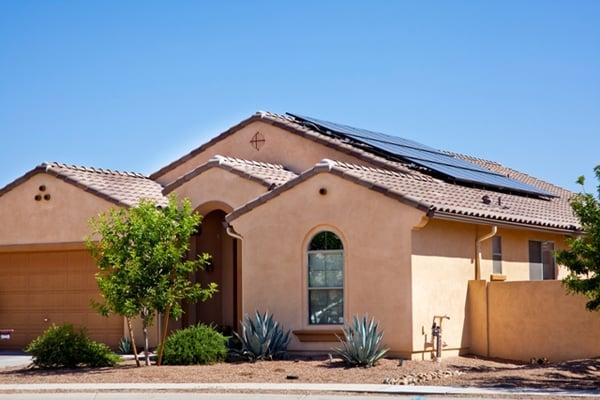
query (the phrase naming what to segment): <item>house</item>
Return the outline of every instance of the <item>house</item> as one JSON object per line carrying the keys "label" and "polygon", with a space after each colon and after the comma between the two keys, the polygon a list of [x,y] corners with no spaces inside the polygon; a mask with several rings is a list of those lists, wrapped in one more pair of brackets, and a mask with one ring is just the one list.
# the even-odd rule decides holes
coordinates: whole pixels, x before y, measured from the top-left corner
{"label": "house", "polygon": [[97,295],[94,264],[82,242],[89,230],[87,220],[110,207],[131,207],[144,197],[162,203],[171,192],[190,199],[194,208],[204,216],[201,231],[193,239],[190,252],[209,252],[213,257],[212,265],[193,279],[217,282],[221,291],[207,303],[187,305],[183,319],[173,323],[173,328],[207,321],[233,329],[244,313],[269,309],[280,323],[293,331],[291,349],[298,351],[326,351],[331,348],[342,323],[357,314],[368,314],[379,320],[392,355],[418,359],[432,352],[431,327],[436,317],[449,316],[443,323],[444,354],[469,353],[472,331],[469,327],[468,286],[472,280],[499,281],[553,280],[561,275],[561,268],[554,263],[553,250],[563,248],[565,238],[581,231],[569,205],[570,191],[491,161],[434,149],[412,141],[298,115],[258,112],[148,177],[138,174],[52,163],[42,164],[0,190],[0,328],[15,328],[14,337],[0,346],[22,347],[52,322],[68,321],[84,325],[94,337],[114,346],[125,331],[121,318],[102,318],[89,308],[89,299]]}

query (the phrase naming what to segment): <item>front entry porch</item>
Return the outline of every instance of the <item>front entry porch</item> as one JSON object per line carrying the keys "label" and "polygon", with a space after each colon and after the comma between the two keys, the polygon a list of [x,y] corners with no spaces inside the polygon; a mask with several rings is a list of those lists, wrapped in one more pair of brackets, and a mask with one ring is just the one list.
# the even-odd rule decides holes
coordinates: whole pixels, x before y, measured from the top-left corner
{"label": "front entry porch", "polygon": [[199,254],[206,253],[211,254],[211,260],[204,270],[196,272],[192,279],[204,286],[211,282],[215,282],[218,286],[218,292],[210,299],[205,302],[200,302],[193,304],[187,304],[183,307],[185,311],[181,321],[181,326],[185,327],[201,323],[214,325],[221,331],[228,334],[237,327],[241,312],[241,242],[227,234],[224,224],[224,218],[227,212],[222,209],[215,209],[205,214],[198,233],[192,237],[190,249],[190,257],[196,258]]}

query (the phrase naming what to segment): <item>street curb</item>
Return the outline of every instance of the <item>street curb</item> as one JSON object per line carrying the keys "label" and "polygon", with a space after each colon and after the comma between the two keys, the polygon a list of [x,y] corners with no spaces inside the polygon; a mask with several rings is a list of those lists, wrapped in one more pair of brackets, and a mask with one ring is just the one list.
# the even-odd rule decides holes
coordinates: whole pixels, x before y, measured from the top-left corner
{"label": "street curb", "polygon": [[76,384],[0,384],[0,394],[8,392],[71,392],[96,391],[100,392],[113,391],[137,391],[141,392],[160,391],[194,391],[211,390],[262,391],[266,392],[275,391],[339,392],[418,395],[473,395],[478,396],[493,395],[516,396],[543,396],[600,397],[600,391],[579,391],[499,388],[492,389],[472,387],[426,386],[407,386],[376,384],[318,384],[298,383],[294,384],[280,383],[146,383],[102,383]]}

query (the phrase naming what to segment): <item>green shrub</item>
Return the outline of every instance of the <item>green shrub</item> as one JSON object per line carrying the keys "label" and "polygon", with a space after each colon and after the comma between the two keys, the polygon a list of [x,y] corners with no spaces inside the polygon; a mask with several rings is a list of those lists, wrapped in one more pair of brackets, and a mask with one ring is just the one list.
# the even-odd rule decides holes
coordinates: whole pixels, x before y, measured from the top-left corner
{"label": "green shrub", "polygon": [[227,355],[227,345],[228,338],[216,331],[213,327],[202,324],[175,331],[167,338],[164,345],[163,364],[178,365],[207,364],[212,364],[220,361],[224,361]]}
{"label": "green shrub", "polygon": [[387,353],[388,349],[382,349],[381,344],[383,333],[378,332],[378,325],[372,318],[370,322],[366,316],[361,319],[357,316],[354,316],[352,325],[344,327],[344,339],[340,339],[342,347],[333,349],[334,353],[344,360],[349,366],[356,366],[371,367]]}
{"label": "green shrub", "polygon": [[82,329],[77,330],[70,324],[53,325],[27,346],[26,351],[32,355],[32,363],[37,367],[46,369],[67,368],[73,368],[85,366],[92,367],[98,367],[113,366],[119,361],[119,357],[113,353],[108,346],[91,340]]}
{"label": "green shrub", "polygon": [[261,315],[257,310],[253,319],[246,315],[241,323],[241,334],[233,332],[241,344],[241,349],[232,349],[232,353],[238,357],[253,362],[259,360],[271,360],[283,357],[285,354],[290,340],[289,331],[284,332],[280,325],[272,319],[274,317],[267,312]]}

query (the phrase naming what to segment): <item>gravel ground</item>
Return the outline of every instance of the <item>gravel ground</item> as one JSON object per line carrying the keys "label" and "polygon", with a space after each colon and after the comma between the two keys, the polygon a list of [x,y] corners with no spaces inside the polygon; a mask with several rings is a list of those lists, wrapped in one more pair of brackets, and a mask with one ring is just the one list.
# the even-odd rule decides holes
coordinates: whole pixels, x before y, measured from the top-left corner
{"label": "gravel ground", "polygon": [[[132,361],[126,361],[113,368],[62,370],[40,370],[32,368],[0,368],[0,383],[68,383],[171,382],[175,383],[198,382],[280,382],[341,383],[382,383],[386,380],[421,376],[421,385],[473,386],[491,388],[544,388],[578,390],[576,389],[600,389],[600,359],[588,359],[540,366],[520,364],[495,360],[487,360],[471,357],[454,357],[446,359],[439,364],[428,361],[413,361],[383,360],[374,368],[347,368],[338,361],[331,362],[325,358],[300,358],[292,360],[250,363],[223,363],[207,366],[156,366],[136,368]],[[438,370],[455,372],[441,378],[433,378]]]}

